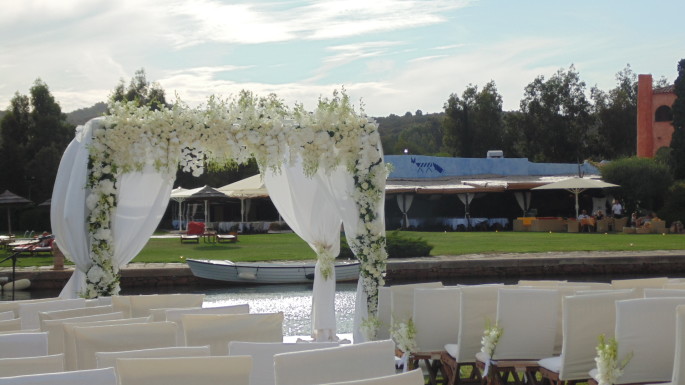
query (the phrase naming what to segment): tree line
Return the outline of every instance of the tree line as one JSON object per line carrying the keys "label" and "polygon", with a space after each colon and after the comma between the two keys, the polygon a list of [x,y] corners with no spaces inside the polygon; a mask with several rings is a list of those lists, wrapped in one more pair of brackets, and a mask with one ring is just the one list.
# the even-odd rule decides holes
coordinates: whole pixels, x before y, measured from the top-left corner
{"label": "tree line", "polygon": [[[574,66],[560,70],[550,77],[538,76],[526,86],[518,111],[502,111],[502,99],[493,80],[481,87],[469,84],[461,94],[454,93],[449,96],[441,113],[425,115],[422,111],[377,118],[385,154],[400,154],[405,153],[443,156],[484,157],[488,150],[503,150],[506,157],[524,157],[537,162],[581,162],[585,160],[613,160],[636,155],[637,75],[628,66],[616,74],[616,86],[608,91],[586,86]],[[8,190],[40,203],[50,198],[61,156],[75,133],[75,127],[52,95],[47,84],[38,78],[25,96],[16,92],[0,121],[0,191]],[[677,100],[673,107],[675,131],[671,148],[660,151],[656,160],[668,167],[669,174],[675,179],[685,179],[685,106],[685,60],[678,64],[678,78],[675,83]],[[147,80],[145,71],[141,68],[127,84],[122,78],[108,97],[110,101],[134,101],[155,110],[168,105],[164,89],[158,84]],[[220,186],[257,173],[256,163],[222,171],[209,171],[198,178],[179,171],[175,186],[194,187],[203,185]],[[80,111],[80,116],[72,122],[83,123],[89,113],[101,114],[101,105]],[[34,223],[45,216],[43,212],[24,212],[27,221]],[[668,82],[663,78],[656,82],[656,87],[665,86]],[[43,223],[35,228],[49,228],[49,223]]]}

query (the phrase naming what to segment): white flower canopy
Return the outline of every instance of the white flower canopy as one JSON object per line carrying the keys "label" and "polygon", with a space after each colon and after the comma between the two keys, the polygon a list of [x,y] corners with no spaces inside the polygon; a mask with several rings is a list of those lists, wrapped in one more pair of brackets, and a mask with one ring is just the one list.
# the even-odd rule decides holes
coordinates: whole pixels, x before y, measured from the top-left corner
{"label": "white flower canopy", "polygon": [[256,159],[274,203],[292,228],[315,250],[318,256],[313,299],[313,336],[320,340],[335,338],[335,323],[333,299],[335,288],[333,261],[339,250],[339,229],[342,222],[350,247],[361,263],[355,319],[355,341],[373,338],[377,324],[378,287],[383,286],[386,260],[383,206],[385,181],[387,174],[376,123],[355,111],[345,93],[334,93],[333,97],[320,99],[317,109],[309,113],[300,104],[289,110],[274,94],[262,99],[244,90],[238,97],[228,100],[211,97],[206,106],[192,109],[179,102],[170,108],[154,111],[128,103],[116,103],[110,106],[111,115],[92,120],[80,129],[61,160],[52,199],[51,218],[53,231],[65,256],[76,264],[77,269],[60,296],[67,297],[83,296],[89,298],[114,295],[119,292],[119,270],[139,253],[158,224],[166,207],[177,168],[200,175],[206,166],[218,167],[244,163],[252,158]]}

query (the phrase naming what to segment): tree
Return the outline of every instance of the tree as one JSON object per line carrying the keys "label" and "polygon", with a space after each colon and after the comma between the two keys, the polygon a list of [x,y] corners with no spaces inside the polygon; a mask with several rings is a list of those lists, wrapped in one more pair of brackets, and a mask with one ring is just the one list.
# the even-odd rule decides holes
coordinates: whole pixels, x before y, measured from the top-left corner
{"label": "tree", "polygon": [[58,167],[62,154],[74,134],[74,126],[69,124],[46,84],[38,78],[30,90],[30,97],[16,93],[10,104],[10,109],[0,123],[0,136],[2,140],[0,147],[0,159],[2,170],[0,181],[2,187],[40,203],[51,196]]}
{"label": "tree", "polygon": [[632,212],[642,209],[657,211],[662,207],[666,193],[673,182],[668,166],[649,158],[643,158],[631,157],[615,160],[601,167],[602,180],[621,186],[612,190],[612,192],[625,199],[626,212]]}
{"label": "tree", "polygon": [[166,105],[165,92],[157,82],[150,83],[146,78],[145,72],[142,68],[136,72],[126,89],[122,78],[110,97],[110,101],[135,101],[141,106],[148,106],[153,110],[157,110]]}
{"label": "tree", "polygon": [[659,213],[659,217],[667,221],[669,225],[676,220],[685,221],[685,181],[678,181],[671,186],[666,195],[664,204]]}
{"label": "tree", "polygon": [[444,106],[445,112],[445,117],[443,121],[443,149],[453,156],[470,157],[484,157],[488,149],[500,149],[502,145],[503,122],[502,99],[497,90],[495,83],[491,80],[480,92],[477,86],[469,85],[462,94],[461,98],[455,94],[451,94]]}
{"label": "tree", "polygon": [[520,104],[527,133],[518,137],[528,142],[516,144],[518,148],[525,149],[528,158],[541,162],[578,162],[586,156],[593,120],[591,113],[591,106],[585,95],[585,83],[580,80],[578,73],[573,65],[567,71],[559,70],[546,81],[543,75],[538,77],[525,87],[524,98]]}
{"label": "tree", "polygon": [[678,76],[674,84],[676,99],[672,105],[673,117],[672,124],[674,128],[670,146],[671,150],[671,168],[676,179],[685,179],[685,58],[678,63]]}
{"label": "tree", "polygon": [[636,150],[637,116],[637,76],[628,64],[623,70],[616,74],[617,86],[607,93],[600,90],[596,87],[592,88],[591,93],[595,107],[594,111],[598,121],[596,141],[593,148],[589,149],[592,155],[600,159],[613,159],[635,155]]}

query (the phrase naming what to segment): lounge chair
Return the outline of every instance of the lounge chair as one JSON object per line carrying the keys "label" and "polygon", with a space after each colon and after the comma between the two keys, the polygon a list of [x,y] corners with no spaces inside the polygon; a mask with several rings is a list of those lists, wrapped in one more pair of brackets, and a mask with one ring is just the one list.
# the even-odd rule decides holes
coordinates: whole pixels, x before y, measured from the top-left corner
{"label": "lounge chair", "polygon": [[233,243],[237,242],[238,238],[238,237],[237,233],[233,232],[232,232],[228,234],[217,234],[216,236],[218,244],[219,243]]}
{"label": "lounge chair", "polygon": [[205,231],[205,227],[204,223],[200,222],[189,222],[187,230],[185,234],[181,234],[181,243],[188,242],[192,242],[199,243],[201,237]]}

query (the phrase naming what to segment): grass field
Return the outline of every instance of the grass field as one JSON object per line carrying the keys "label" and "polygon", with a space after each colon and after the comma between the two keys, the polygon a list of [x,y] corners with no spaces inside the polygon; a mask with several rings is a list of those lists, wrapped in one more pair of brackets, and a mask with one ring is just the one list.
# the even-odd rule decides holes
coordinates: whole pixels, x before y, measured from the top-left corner
{"label": "grass field", "polygon": [[[488,253],[518,253],[582,251],[660,250],[685,250],[685,235],[634,234],[554,233],[489,232],[401,232],[406,236],[423,238],[434,247],[430,255],[454,255]],[[236,261],[287,260],[314,259],[315,255],[306,243],[294,234],[281,234],[241,235],[237,243],[217,243],[181,244],[177,238],[152,238],[133,262],[159,263],[182,262],[187,258],[212,259],[228,259]],[[43,266],[52,265],[52,256],[20,257],[17,266]],[[10,260],[0,264],[0,266],[11,266]]]}

